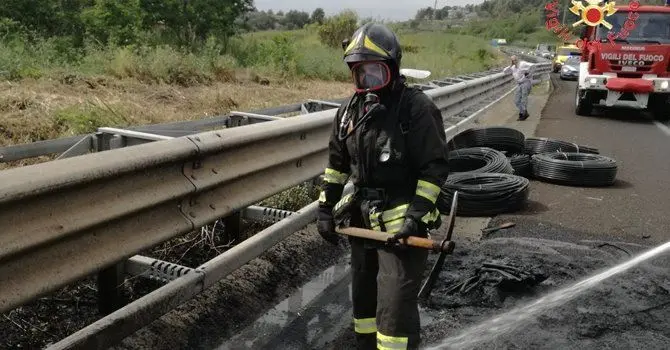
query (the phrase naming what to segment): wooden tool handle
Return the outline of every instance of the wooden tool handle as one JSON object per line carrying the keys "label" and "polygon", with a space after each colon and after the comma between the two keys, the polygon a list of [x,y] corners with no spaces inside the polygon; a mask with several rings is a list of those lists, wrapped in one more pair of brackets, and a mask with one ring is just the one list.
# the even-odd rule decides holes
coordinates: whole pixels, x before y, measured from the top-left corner
{"label": "wooden tool handle", "polygon": [[[341,234],[375,240],[377,241],[386,242],[391,235],[390,233],[353,227],[346,228],[337,228],[336,231]],[[446,244],[442,248],[440,243],[427,238],[411,236],[407,238],[406,243],[409,246],[438,251],[444,250],[448,252],[450,244]]]}

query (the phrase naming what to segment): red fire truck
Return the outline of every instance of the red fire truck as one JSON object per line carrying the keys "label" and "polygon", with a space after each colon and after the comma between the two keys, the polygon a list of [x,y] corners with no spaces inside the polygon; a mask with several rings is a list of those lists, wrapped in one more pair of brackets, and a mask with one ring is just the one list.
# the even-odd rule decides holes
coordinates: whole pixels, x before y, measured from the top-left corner
{"label": "red fire truck", "polygon": [[670,114],[670,0],[664,6],[637,6],[624,5],[616,6],[616,12],[602,18],[613,26],[610,30],[602,24],[595,26],[584,26],[581,33],[582,53],[575,103],[576,115],[589,116],[594,105],[609,107],[625,107],[650,111],[656,119],[668,120]]}

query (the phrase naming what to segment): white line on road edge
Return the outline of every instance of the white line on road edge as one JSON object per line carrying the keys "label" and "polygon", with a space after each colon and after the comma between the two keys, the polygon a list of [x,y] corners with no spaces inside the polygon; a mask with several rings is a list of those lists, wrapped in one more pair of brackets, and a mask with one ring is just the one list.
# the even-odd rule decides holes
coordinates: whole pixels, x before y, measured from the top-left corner
{"label": "white line on road edge", "polygon": [[499,98],[480,109],[475,112],[456,124],[453,129],[449,130],[447,133],[447,138],[454,136],[460,132],[462,127],[466,124],[470,123],[482,113],[490,108],[495,104],[499,102],[513,92],[519,87],[517,86],[511,89],[511,90],[504,94]]}
{"label": "white line on road edge", "polygon": [[654,124],[662,131],[668,136],[670,136],[670,127],[658,121],[654,121]]}

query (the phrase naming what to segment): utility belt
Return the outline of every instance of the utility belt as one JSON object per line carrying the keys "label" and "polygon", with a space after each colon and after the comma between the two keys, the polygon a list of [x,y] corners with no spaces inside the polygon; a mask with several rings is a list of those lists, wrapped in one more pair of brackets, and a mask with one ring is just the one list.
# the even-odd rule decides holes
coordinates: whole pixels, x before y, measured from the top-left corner
{"label": "utility belt", "polygon": [[366,228],[378,231],[384,231],[390,234],[394,234],[401,229],[412,196],[395,190],[390,190],[383,188],[359,187],[355,187],[354,192],[344,196],[335,206],[333,211],[335,220],[339,223],[351,218],[353,214],[361,214],[356,216],[362,220]]}

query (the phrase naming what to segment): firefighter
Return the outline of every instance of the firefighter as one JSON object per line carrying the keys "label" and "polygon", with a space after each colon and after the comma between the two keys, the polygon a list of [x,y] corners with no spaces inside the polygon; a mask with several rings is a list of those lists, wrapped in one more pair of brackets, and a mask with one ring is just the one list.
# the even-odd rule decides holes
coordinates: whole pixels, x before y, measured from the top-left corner
{"label": "firefighter", "polygon": [[[343,238],[334,231],[337,224],[388,232],[388,242],[380,242],[349,236],[351,248],[353,321],[358,349],[416,349],[420,342],[420,323],[417,297],[428,254],[426,250],[405,246],[402,239],[411,236],[428,237],[428,231],[441,225],[440,213],[436,207],[436,201],[448,174],[446,139],[441,113],[432,100],[419,89],[408,86],[399,70],[402,55],[400,45],[394,33],[383,25],[370,23],[358,28],[350,40],[343,41],[344,59],[352,74],[355,91],[351,98],[338,109],[329,142],[329,158],[319,205],[317,226],[322,238],[336,245]],[[355,191],[343,196],[344,185],[351,178]]]}

